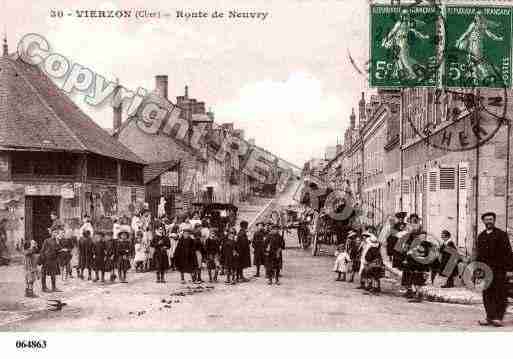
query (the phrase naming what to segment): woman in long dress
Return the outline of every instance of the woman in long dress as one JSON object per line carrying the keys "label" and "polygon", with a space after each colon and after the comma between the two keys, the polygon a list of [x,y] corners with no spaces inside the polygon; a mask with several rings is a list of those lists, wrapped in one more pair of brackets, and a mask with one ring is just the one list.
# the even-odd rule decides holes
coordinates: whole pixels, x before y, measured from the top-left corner
{"label": "woman in long dress", "polygon": [[404,77],[408,80],[414,80],[418,77],[415,71],[415,67],[421,67],[415,59],[410,55],[410,44],[408,40],[410,33],[421,39],[425,40],[429,38],[429,36],[422,33],[415,29],[414,24],[425,24],[421,21],[416,19],[412,19],[410,14],[407,9],[403,9],[400,16],[400,20],[396,22],[390,31],[382,40],[381,46],[388,49],[392,49],[396,52],[394,60],[394,69],[392,73],[393,78],[400,78]]}
{"label": "woman in long dress", "polygon": [[503,41],[503,37],[492,32],[491,29],[499,27],[500,24],[487,19],[483,16],[482,11],[477,11],[474,19],[463,34],[458,39],[455,44],[455,47],[467,53],[467,58],[470,64],[472,64],[471,68],[475,78],[481,80],[487,78],[490,74],[488,69],[489,65],[483,61],[484,53],[485,52],[484,43],[485,37],[497,41]]}

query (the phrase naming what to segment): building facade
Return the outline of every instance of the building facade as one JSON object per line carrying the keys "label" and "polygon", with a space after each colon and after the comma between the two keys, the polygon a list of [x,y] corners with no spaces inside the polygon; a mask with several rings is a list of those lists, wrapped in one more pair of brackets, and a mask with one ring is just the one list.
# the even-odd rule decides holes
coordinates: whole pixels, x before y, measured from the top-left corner
{"label": "building facade", "polygon": [[49,235],[48,230],[51,224],[50,213],[55,212],[64,224],[67,231],[76,231],[80,225],[82,216],[89,214],[94,222],[99,222],[105,217],[129,215],[144,204],[143,165],[144,161],[112,137],[79,109],[38,67],[26,63],[15,55],[4,54],[0,59],[0,216],[3,220],[7,235],[7,244],[10,251],[17,247],[24,238],[33,239],[40,243]]}
{"label": "building facade", "polygon": [[350,117],[350,125],[345,134],[343,146],[334,159],[327,164],[325,181],[334,188],[348,185],[364,208],[363,222],[376,225],[382,223],[386,216],[400,210],[419,215],[427,231],[438,236],[443,228],[449,230],[461,251],[469,253],[472,249],[477,233],[483,229],[480,219],[482,213],[489,211],[497,212],[497,225],[511,233],[512,210],[510,175],[512,169],[509,160],[511,149],[508,138],[508,125],[500,121],[501,117],[508,117],[511,113],[511,105],[504,102],[504,97],[495,90],[481,89],[478,96],[493,105],[486,105],[486,110],[475,112],[469,110],[468,97],[452,92],[443,92],[433,89],[418,88],[399,91],[380,91],[366,103],[363,94],[359,104],[359,121],[356,125],[354,110]]}

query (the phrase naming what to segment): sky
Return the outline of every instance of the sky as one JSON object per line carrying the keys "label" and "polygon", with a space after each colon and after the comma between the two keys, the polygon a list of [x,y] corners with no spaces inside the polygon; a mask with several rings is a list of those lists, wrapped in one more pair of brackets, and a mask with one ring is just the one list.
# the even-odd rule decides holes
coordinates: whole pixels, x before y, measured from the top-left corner
{"label": "sky", "polygon": [[[51,49],[109,79],[118,78],[124,87],[135,90],[139,87],[154,90],[154,75],[166,74],[169,78],[169,98],[174,102],[175,97],[183,94],[185,85],[189,86],[189,96],[205,102],[214,112],[217,123],[233,122],[236,128],[244,129],[246,138],[254,138],[258,145],[299,166],[312,157],[323,157],[326,146],[335,145],[347,128],[352,107],[356,107],[362,91],[369,92],[367,80],[354,69],[348,58],[348,51],[361,68],[368,59],[368,19],[369,5],[367,0],[219,0],[200,1],[194,0],[155,1],[131,0],[120,2],[90,1],[63,1],[53,0],[35,3],[13,0],[0,0],[0,23],[6,32],[11,52],[24,34],[39,33],[49,41]],[[51,18],[51,10],[67,12],[78,10],[145,9],[170,13],[170,17],[158,19],[100,19],[69,17]],[[266,19],[250,19],[176,18],[176,11],[188,12],[206,11],[210,14],[216,10],[227,13],[232,10],[242,12],[253,11],[268,12]],[[75,92],[72,99],[102,127],[112,128],[112,109],[107,105],[92,107],[84,102],[84,93]]]}

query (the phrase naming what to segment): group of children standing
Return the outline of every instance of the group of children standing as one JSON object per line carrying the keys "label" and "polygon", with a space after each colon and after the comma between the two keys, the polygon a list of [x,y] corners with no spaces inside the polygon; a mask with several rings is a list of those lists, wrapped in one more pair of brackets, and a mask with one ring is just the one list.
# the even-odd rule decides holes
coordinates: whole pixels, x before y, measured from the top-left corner
{"label": "group of children standing", "polygon": [[[220,275],[226,275],[225,283],[230,284],[249,281],[244,275],[244,270],[251,266],[250,246],[254,251],[253,261],[257,269],[255,277],[260,277],[260,267],[265,264],[269,283],[274,279],[278,285],[282,261],[283,238],[279,233],[277,228],[271,228],[271,223],[258,223],[256,231],[251,242],[247,236],[248,222],[241,220],[238,232],[234,226],[228,225],[224,228],[217,228],[211,225],[208,218],[200,219],[198,214],[180,220],[163,218],[152,220],[148,211],[134,215],[130,225],[126,219],[120,222],[115,218],[110,226],[93,226],[88,216],[84,217],[83,223],[78,231],[79,237],[78,241],[64,233],[64,227],[57,217],[53,215],[49,238],[45,239],[41,247],[34,241],[24,243],[26,272],[26,297],[34,297],[33,285],[41,273],[41,284],[43,292],[47,292],[46,277],[51,277],[52,291],[58,291],[56,284],[56,276],[62,273],[62,280],[73,278],[72,263],[73,253],[77,253],[76,277],[80,279],[103,283],[107,281],[114,282],[117,278],[122,283],[127,283],[127,273],[133,264],[136,272],[155,270],[157,283],[165,283],[165,273],[170,269],[179,271],[181,282],[185,284],[185,273],[191,274],[192,283],[202,283],[202,267],[206,266],[209,282],[217,282]],[[41,272],[37,268],[41,264]]]}

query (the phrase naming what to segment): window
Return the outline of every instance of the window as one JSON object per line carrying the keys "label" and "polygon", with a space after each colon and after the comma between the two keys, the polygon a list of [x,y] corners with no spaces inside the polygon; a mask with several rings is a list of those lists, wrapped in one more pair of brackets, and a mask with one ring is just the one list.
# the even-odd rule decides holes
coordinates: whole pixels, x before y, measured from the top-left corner
{"label": "window", "polygon": [[432,192],[436,192],[437,190],[437,172],[429,172],[429,191]]}
{"label": "window", "polygon": [[89,156],[87,160],[87,176],[91,178],[117,180],[117,162],[109,158],[100,156]]}
{"label": "window", "polygon": [[445,167],[447,168],[440,168],[440,189],[455,189],[455,168],[449,167]]}
{"label": "window", "polygon": [[41,176],[72,176],[78,172],[79,159],[77,155],[68,153],[54,152],[22,152],[12,156],[12,171],[14,175],[19,174],[29,174]]}
{"label": "window", "polygon": [[137,183],[141,184],[143,181],[143,173],[142,166],[136,165],[137,164],[126,163],[122,163],[121,166],[121,180],[124,181]]}

